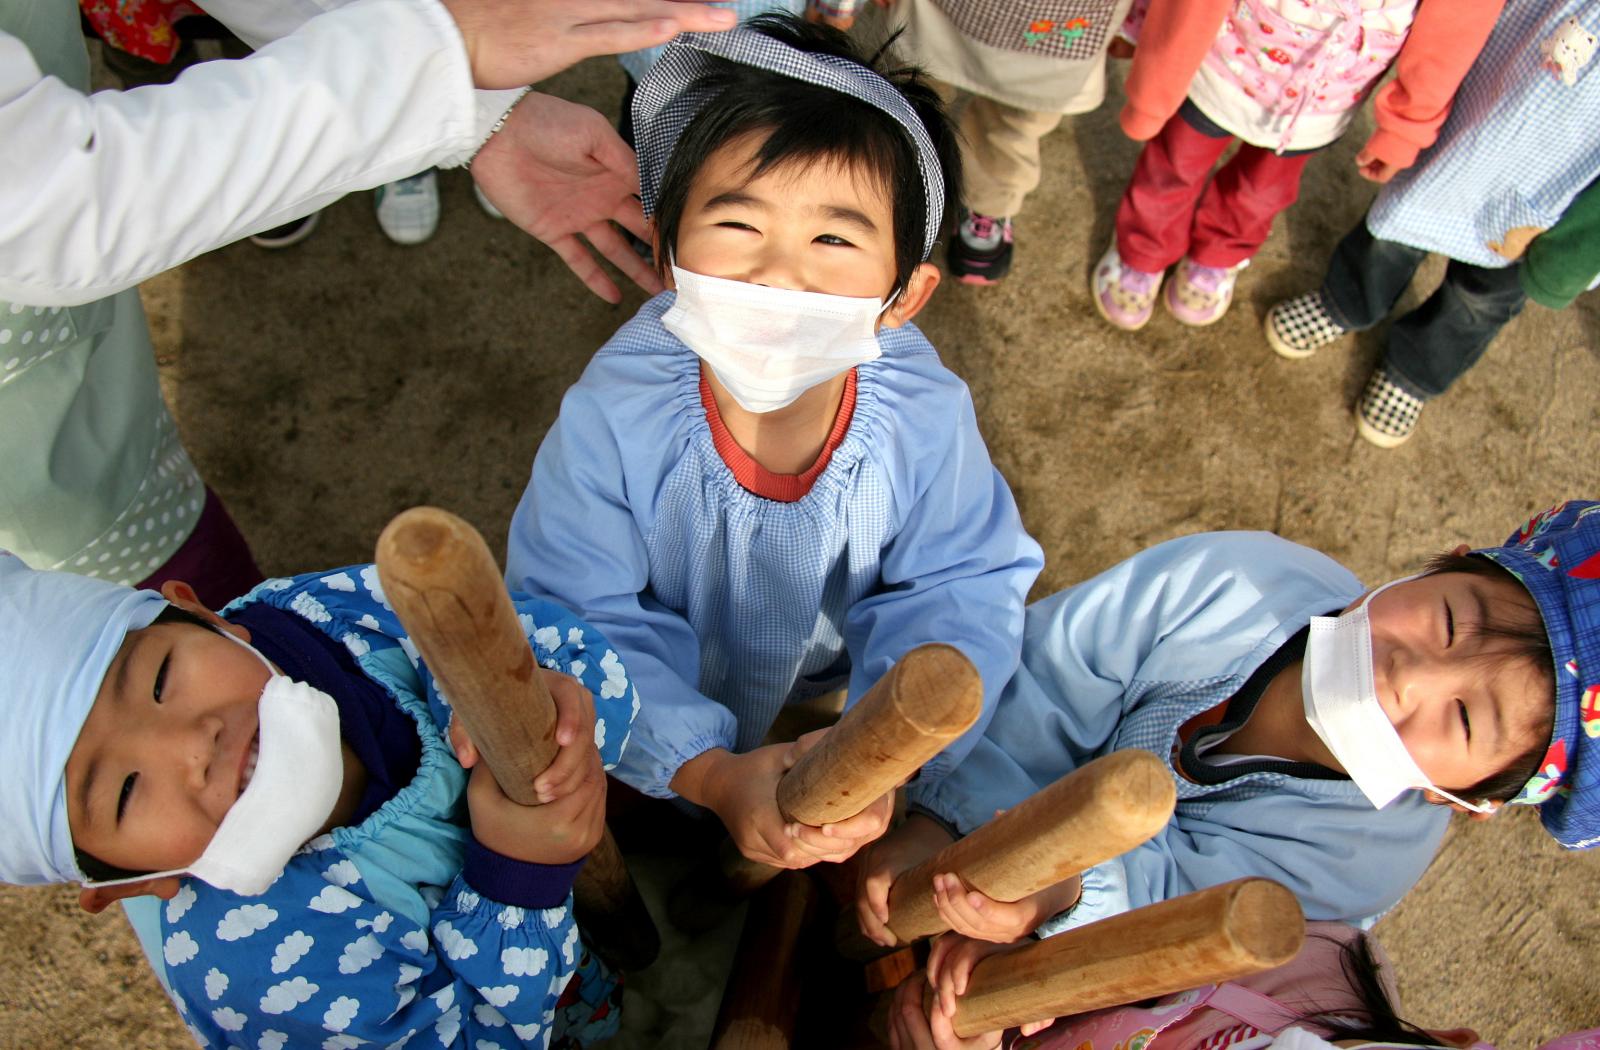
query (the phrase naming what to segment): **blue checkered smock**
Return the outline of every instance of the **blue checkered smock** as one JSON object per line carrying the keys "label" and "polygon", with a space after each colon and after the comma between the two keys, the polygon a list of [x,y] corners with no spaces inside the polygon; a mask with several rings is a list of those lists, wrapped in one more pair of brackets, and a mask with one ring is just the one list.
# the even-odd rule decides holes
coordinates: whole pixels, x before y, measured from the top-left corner
{"label": "blue checkered smock", "polygon": [[1375,237],[1443,254],[1477,266],[1500,269],[1511,262],[1489,248],[1517,227],[1553,227],[1573,200],[1600,172],[1600,60],[1590,39],[1600,34],[1600,0],[1510,0],[1478,59],[1461,84],[1450,114],[1433,146],[1423,152],[1414,166],[1399,173],[1380,193],[1366,220]]}
{"label": "blue checkered smock", "polygon": [[942,777],[975,742],[1001,688],[1017,667],[1026,594],[1042,565],[1041,549],[1025,532],[1010,490],[989,459],[965,384],[941,364],[932,346],[912,324],[879,333],[882,357],[858,368],[855,410],[848,431],[809,493],[795,503],[773,502],[742,489],[714,448],[699,392],[700,360],[659,322],[674,297],[669,291],[651,300],[603,347],[571,390],[536,456],[531,481],[514,516],[509,537],[508,578],[518,590],[560,601],[603,631],[628,666],[643,703],[617,777],[651,795],[670,797],[669,781],[684,762],[713,747],[745,752],[758,744],[785,702],[847,683],[852,703],[904,653],[926,641],[954,644],[973,661],[985,681],[985,715],[976,727],[924,767],[924,778]]}

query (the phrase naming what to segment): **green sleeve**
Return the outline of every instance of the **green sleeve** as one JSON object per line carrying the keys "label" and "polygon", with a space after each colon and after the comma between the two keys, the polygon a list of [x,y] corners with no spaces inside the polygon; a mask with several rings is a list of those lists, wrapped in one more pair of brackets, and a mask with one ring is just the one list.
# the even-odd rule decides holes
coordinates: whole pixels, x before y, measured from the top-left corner
{"label": "green sleeve", "polygon": [[1575,198],[1557,223],[1532,241],[1519,267],[1519,278],[1525,292],[1533,300],[1554,309],[1562,309],[1588,287],[1600,270],[1600,179],[1595,179]]}

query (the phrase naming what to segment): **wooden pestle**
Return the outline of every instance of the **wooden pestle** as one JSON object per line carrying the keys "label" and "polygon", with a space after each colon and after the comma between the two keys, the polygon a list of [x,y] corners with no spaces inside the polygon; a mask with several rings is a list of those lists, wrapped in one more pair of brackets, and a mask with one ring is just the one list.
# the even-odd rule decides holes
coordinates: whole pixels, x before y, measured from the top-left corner
{"label": "wooden pestle", "polygon": [[1224,981],[1285,964],[1298,953],[1304,938],[1304,919],[1293,893],[1269,879],[1245,878],[1161,902],[1073,929],[1022,948],[981,960],[971,973],[966,993],[958,999],[953,1028],[963,1038],[1052,1017],[1071,1015]]}
{"label": "wooden pestle", "polygon": [[789,1050],[798,1020],[801,936],[813,901],[812,881],[804,872],[782,872],[752,897],[712,1036],[710,1050]]}
{"label": "wooden pestle", "polygon": [[[479,532],[461,518],[435,507],[416,507],[395,517],[379,536],[375,560],[384,592],[432,675],[507,797],[523,805],[538,805],[532,780],[550,764],[558,749],[554,739],[556,711],[496,563]],[[588,857],[573,889],[589,942],[617,969],[630,970],[647,966],[659,951],[659,936],[608,830]]]}
{"label": "wooden pestle", "polygon": [[1150,751],[1129,749],[1105,755],[1078,768],[898,877],[889,891],[889,927],[902,944],[947,930],[933,903],[932,880],[936,874],[953,872],[974,889],[998,901],[1014,902],[1134,848],[1156,834],[1171,818],[1177,797],[1171,772]]}
{"label": "wooden pestle", "polygon": [[[953,646],[930,642],[908,652],[785,773],[777,787],[777,805],[787,819],[815,826],[849,818],[896,788],[977,721],[984,701],[981,677],[969,659]],[[731,891],[749,893],[781,871],[728,850],[721,859],[724,878]]]}

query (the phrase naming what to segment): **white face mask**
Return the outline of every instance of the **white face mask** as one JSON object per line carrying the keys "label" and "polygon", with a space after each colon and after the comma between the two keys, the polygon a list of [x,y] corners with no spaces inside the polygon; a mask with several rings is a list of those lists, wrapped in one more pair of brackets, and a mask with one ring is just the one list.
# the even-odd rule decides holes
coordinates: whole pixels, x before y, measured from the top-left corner
{"label": "white face mask", "polygon": [[875,298],[860,298],[775,288],[694,273],[672,265],[677,297],[661,322],[710,367],[719,381],[746,411],[768,413],[791,404],[808,389],[855,366],[877,359],[881,353],[876,337],[876,322],[888,304]]}
{"label": "white face mask", "polygon": [[1303,704],[1307,721],[1349,776],[1377,809],[1382,809],[1407,789],[1429,789],[1475,812],[1492,812],[1494,807],[1470,804],[1436,787],[1414,761],[1376,695],[1368,605],[1385,589],[1418,577],[1406,577],[1373,590],[1356,608],[1336,617],[1312,617],[1302,669]]}
{"label": "white face mask", "polygon": [[123,885],[166,876],[191,874],[212,886],[248,897],[261,894],[278,878],[291,856],[323,827],[337,801],[344,777],[338,708],[331,696],[277,672],[258,651],[225,630],[223,634],[261,659],[272,672],[259,703],[258,755],[248,783],[224,817],[201,856],[186,867],[103,882],[85,882],[85,886],[104,887]]}

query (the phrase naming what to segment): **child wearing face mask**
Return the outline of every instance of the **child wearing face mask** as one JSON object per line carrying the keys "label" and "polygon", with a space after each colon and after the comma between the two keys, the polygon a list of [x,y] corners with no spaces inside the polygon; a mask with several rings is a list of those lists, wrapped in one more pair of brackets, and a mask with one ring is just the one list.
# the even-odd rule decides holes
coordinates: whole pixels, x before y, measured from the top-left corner
{"label": "child wearing face mask", "polygon": [[121,899],[155,970],[200,1046],[275,1047],[398,1045],[414,1036],[447,1047],[576,1047],[615,1033],[621,988],[584,946],[570,906],[572,879],[604,827],[605,774],[622,752],[636,699],[614,651],[595,629],[547,602],[515,602],[558,707],[558,758],[534,783],[547,805],[522,807],[505,796],[458,725],[392,610],[370,565],[265,582],[217,615],[201,605],[188,585],[170,581],[159,594],[63,573],[35,571],[0,551],[0,679],[5,682],[0,758],[8,772],[0,798],[0,880],[14,884],[82,882],[81,905],[93,912]]}
{"label": "child wearing face mask", "polygon": [[[1112,1007],[1023,1027],[1018,1037],[1003,1045],[1001,1032],[990,1032],[964,1040],[955,1037],[950,1019],[974,965],[985,956],[1010,949],[953,935],[940,939],[930,958],[926,979],[939,991],[929,1005],[924,1003],[925,978],[919,973],[900,985],[890,1019],[890,1050],[992,1050],[1006,1044],[1014,1050],[1108,1050],[1137,1047],[1141,1050],[1393,1050],[1415,1047],[1433,1050],[1496,1050],[1469,1028],[1424,1029],[1400,1018],[1394,969],[1375,937],[1342,923],[1313,922],[1299,954],[1287,964],[1234,980],[1175,993],[1151,1002]],[[1600,1050],[1600,1029],[1591,1029],[1544,1042],[1538,1050]]]}
{"label": "child wearing face mask", "polygon": [[[837,30],[766,16],[720,36],[680,35],[641,83],[633,101],[644,207],[657,223],[657,255],[673,289],[648,302],[593,359],[543,442],[509,532],[508,577],[513,587],[566,605],[607,632],[635,676],[643,702],[618,777],[651,797],[679,797],[716,813],[746,857],[787,867],[843,858],[886,829],[890,797],[826,829],[786,824],[774,801],[788,746],[758,746],[784,704],[846,685],[852,703],[907,651],[929,641],[958,646],[982,673],[987,712],[1018,661],[1024,598],[1043,561],[981,439],[969,393],[911,322],[940,279],[927,256],[951,225],[960,161],[936,96],[912,71],[874,72]],[[982,723],[922,769],[920,780],[938,781],[975,742]]]}
{"label": "child wearing face mask", "polygon": [[1498,547],[1441,554],[1423,572],[1365,593],[1354,575],[1322,554],[1265,533],[1219,533],[1171,540],[1029,608],[1022,662],[984,736],[963,763],[941,783],[911,786],[912,816],[873,848],[864,865],[857,910],[865,933],[886,944],[886,896],[892,877],[1087,761],[1118,748],[1145,748],[1170,764],[1178,791],[1177,809],[1165,829],[1138,848],[1017,903],[997,903],[945,873],[935,879],[935,903],[954,931],[988,941],[1009,941],[1036,930],[1043,935],[1245,876],[1270,877],[1294,891],[1309,919],[1364,923],[1394,905],[1424,872],[1446,829],[1450,805],[1486,812],[1507,801],[1540,806],[1544,826],[1565,846],[1580,850],[1600,838],[1600,651],[1600,502],[1567,502],[1538,515]]}

